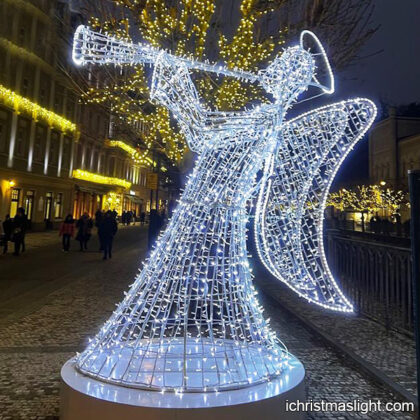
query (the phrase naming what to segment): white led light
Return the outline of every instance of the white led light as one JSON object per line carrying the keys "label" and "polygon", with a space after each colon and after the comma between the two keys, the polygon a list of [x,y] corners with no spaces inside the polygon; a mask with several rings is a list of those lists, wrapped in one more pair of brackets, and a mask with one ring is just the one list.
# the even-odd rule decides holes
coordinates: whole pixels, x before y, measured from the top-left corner
{"label": "white led light", "polygon": [[[321,86],[316,79],[316,56],[302,46],[289,47],[265,69],[255,75],[172,55],[145,45],[136,45],[82,28],[77,28],[73,57],[79,65],[88,62],[101,64],[154,63],[150,98],[169,109],[177,120],[191,149],[198,153],[196,164],[172,218],[125,297],[85,350],[77,358],[77,368],[85,374],[107,382],[133,387],[176,392],[212,392],[254,385],[280,375],[288,357],[287,349],[277,338],[264,317],[253,286],[246,248],[246,225],[249,219],[248,203],[258,190],[255,231],[258,253],[262,261],[273,274],[306,299],[327,308],[344,311],[353,309],[330,274],[323,247],[322,224],[327,193],[338,168],[355,143],[361,138],[374,119],[376,110],[370,100],[358,99],[323,107],[287,122],[283,119],[290,105],[311,85],[331,93],[334,88],[332,73],[330,86]],[[259,82],[273,97],[273,102],[241,112],[212,112],[202,106],[189,72],[193,68]],[[331,72],[323,47],[315,36],[318,46]],[[256,177],[261,169],[264,174],[257,184]]]}

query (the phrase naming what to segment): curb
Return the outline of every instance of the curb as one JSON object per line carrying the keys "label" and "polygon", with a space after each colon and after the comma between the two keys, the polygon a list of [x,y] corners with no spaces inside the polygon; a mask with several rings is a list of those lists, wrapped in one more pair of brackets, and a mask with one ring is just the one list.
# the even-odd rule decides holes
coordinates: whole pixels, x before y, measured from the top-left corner
{"label": "curb", "polygon": [[413,403],[417,411],[418,409],[418,401],[417,396],[407,390],[373,365],[358,355],[352,350],[342,343],[336,341],[333,337],[326,333],[306,318],[294,312],[286,305],[274,296],[270,295],[265,289],[263,285],[259,283],[262,292],[269,298],[280,304],[285,311],[293,317],[294,317],[307,327],[307,329],[319,336],[342,357],[344,354],[356,364],[358,368],[369,376],[375,381],[391,390],[392,392],[408,402]]}

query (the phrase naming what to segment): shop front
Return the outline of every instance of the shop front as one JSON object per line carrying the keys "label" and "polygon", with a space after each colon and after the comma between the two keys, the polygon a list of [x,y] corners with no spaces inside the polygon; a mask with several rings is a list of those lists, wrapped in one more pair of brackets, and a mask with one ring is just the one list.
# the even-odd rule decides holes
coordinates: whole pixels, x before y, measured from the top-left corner
{"label": "shop front", "polygon": [[71,212],[72,204],[72,182],[66,179],[39,176],[35,174],[27,174],[16,171],[0,170],[0,219],[3,220],[8,213],[12,218],[16,215],[18,208],[23,208],[28,221],[28,229],[36,231],[59,227],[58,226],[66,215]]}

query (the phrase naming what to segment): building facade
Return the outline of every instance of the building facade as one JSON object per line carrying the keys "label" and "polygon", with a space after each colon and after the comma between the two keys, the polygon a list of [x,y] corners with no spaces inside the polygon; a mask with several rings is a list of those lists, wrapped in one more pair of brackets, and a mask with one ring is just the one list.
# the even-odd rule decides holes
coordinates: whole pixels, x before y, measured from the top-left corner
{"label": "building facade", "polygon": [[[82,90],[79,86],[80,78],[70,60],[71,38],[79,17],[69,9],[68,3],[57,0],[1,0],[0,6],[0,220],[8,213],[13,217],[18,207],[23,207],[34,231],[55,226],[68,214],[78,217],[86,211],[92,216],[97,209],[116,210],[120,215],[123,210],[130,210],[138,214],[157,205],[155,200],[151,202],[151,192],[146,182],[152,170],[136,163],[130,151],[133,147],[129,140],[119,139],[119,147],[112,146],[110,140],[110,118],[106,110],[98,106],[79,104]],[[160,204],[168,200],[167,192],[158,182]]]}
{"label": "building facade", "polygon": [[376,184],[381,182],[385,182],[396,188],[406,189],[408,183],[407,172],[411,169],[420,169],[420,118],[398,115],[395,108],[390,108],[388,117],[376,123],[369,133],[369,176],[371,184]]}

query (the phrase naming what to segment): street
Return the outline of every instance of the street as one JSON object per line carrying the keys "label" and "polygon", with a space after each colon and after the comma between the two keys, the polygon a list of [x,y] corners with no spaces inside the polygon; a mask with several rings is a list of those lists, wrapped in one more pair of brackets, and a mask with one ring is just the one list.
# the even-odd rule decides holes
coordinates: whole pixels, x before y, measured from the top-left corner
{"label": "street", "polygon": [[[73,241],[70,253],[62,252],[58,237],[45,236],[44,244],[28,239],[27,251],[17,258],[9,254],[0,258],[0,419],[56,419],[59,411],[59,375],[62,364],[85,346],[88,338],[95,334],[99,327],[108,317],[133,279],[146,252],[146,228],[133,226],[120,229],[115,240],[112,260],[103,261],[99,252],[96,232],[90,242],[88,252],[79,252],[77,243]],[[260,298],[265,308],[265,316],[271,318],[271,323],[278,336],[303,363],[306,369],[307,398],[314,401],[345,402],[359,399],[364,402],[379,399],[384,402],[397,400],[391,393],[357,370],[354,365],[338,354],[273,299],[260,293]],[[411,419],[412,415],[400,413],[309,413],[308,419],[345,419],[349,418],[366,419]]]}

